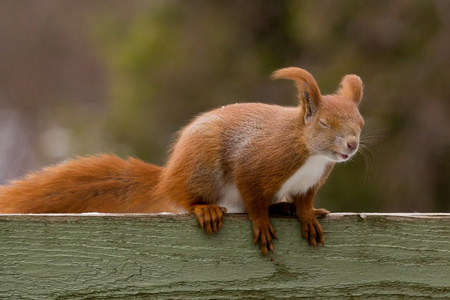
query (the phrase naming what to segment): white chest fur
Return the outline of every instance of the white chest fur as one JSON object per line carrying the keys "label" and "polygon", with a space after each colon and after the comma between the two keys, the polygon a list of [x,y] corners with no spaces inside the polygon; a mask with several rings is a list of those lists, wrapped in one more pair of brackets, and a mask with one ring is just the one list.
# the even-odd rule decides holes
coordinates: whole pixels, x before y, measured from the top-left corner
{"label": "white chest fur", "polygon": [[316,155],[308,158],[305,162],[282,186],[273,199],[273,203],[277,203],[281,201],[285,196],[294,196],[300,194],[304,194],[322,178],[325,169],[329,162],[327,158],[323,156]]}
{"label": "white chest fur", "polygon": [[[285,196],[292,196],[305,193],[321,179],[329,161],[325,156],[310,156],[303,165],[285,182],[283,184],[272,200],[273,204],[281,202]],[[220,206],[226,207],[229,213],[241,213],[245,212],[245,208],[242,199],[238,190],[234,184],[230,184],[224,189],[220,198],[217,203]]]}
{"label": "white chest fur", "polygon": [[217,202],[217,205],[227,208],[227,212],[230,213],[244,213],[246,210],[239,191],[235,184],[228,184],[222,191],[221,196]]}

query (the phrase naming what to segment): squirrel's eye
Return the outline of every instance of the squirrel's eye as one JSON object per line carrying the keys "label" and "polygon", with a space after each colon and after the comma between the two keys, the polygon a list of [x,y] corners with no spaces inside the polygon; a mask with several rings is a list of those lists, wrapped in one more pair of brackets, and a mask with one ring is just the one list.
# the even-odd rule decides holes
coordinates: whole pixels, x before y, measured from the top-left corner
{"label": "squirrel's eye", "polygon": [[326,120],[321,118],[320,120],[319,118],[319,120],[321,127],[326,128],[330,128],[330,126]]}

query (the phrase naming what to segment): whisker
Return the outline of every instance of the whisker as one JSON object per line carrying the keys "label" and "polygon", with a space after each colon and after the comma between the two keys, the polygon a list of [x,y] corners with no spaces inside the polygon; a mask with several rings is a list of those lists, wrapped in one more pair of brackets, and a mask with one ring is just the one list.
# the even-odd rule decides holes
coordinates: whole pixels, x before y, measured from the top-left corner
{"label": "whisker", "polygon": [[358,152],[360,152],[364,160],[365,169],[364,172],[364,180],[367,181],[368,181],[370,172],[371,171],[374,169],[375,165],[374,161],[376,160],[374,152],[370,151],[371,149],[367,148],[369,147],[361,146]]}
{"label": "whisker", "polygon": [[364,175],[364,179],[366,182],[369,178],[370,173],[375,167],[375,162],[378,161],[380,151],[384,151],[383,143],[382,145],[381,140],[387,136],[384,133],[387,131],[383,129],[378,129],[376,130],[364,131],[360,139],[360,146],[358,150],[361,154],[364,160],[365,168]]}

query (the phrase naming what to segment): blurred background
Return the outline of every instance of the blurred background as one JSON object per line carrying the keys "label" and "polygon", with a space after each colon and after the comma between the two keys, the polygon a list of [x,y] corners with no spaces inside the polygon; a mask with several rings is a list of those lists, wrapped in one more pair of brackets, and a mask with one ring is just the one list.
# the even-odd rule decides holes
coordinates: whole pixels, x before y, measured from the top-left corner
{"label": "blurred background", "polygon": [[362,151],[350,162],[337,165],[316,199],[316,206],[336,211],[428,212],[450,212],[450,0],[393,1],[389,0],[365,1],[336,0],[225,1],[137,0],[119,1],[87,0],[83,1],[55,0],[1,0],[0,8],[0,183],[4,184],[18,176],[64,159],[102,152],[114,153],[122,157],[133,156],[161,165],[177,131],[199,113],[226,104],[240,102],[261,102],[297,106],[296,92],[293,83],[268,79],[272,71],[289,65],[308,69],[315,77],[323,94],[335,92],[343,75],[353,73],[360,75],[365,85],[365,93],[360,108],[365,120]]}

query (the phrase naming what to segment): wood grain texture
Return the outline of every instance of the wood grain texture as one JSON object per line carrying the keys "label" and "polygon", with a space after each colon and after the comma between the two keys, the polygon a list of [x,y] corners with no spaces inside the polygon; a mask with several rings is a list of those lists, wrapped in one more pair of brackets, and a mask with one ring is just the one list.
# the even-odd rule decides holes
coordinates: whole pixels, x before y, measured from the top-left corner
{"label": "wood grain texture", "polygon": [[192,215],[168,215],[164,216],[146,215],[0,215],[0,299],[243,299],[321,298],[326,299],[450,299],[450,214],[425,216],[399,215],[332,215],[320,221],[325,230],[326,246],[313,249],[301,238],[299,222],[293,218],[271,218],[279,237],[272,259],[263,257],[251,241],[251,224],[244,215],[227,215],[222,232],[209,237],[201,231]]}

